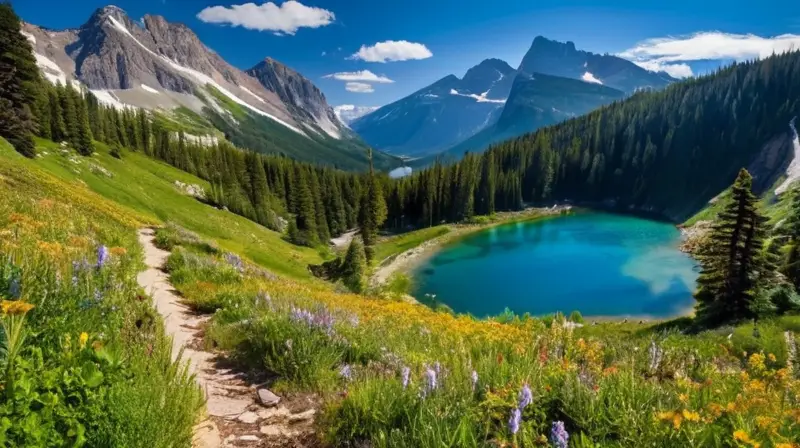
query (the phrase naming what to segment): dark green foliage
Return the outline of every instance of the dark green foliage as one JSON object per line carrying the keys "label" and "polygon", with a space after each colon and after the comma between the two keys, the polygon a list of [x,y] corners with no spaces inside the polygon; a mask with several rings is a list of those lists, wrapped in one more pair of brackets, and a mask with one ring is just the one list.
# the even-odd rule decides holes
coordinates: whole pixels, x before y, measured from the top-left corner
{"label": "dark green foliage", "polygon": [[[383,186],[378,176],[376,176],[370,162],[370,171],[368,176],[366,189],[362,198],[362,204],[359,219],[359,224],[365,248],[367,261],[373,260],[374,251],[373,247],[376,242],[378,229],[382,226],[387,217],[387,205],[384,197]],[[370,149],[369,154],[370,161],[372,157],[372,152]]]}
{"label": "dark green foliage", "polygon": [[366,288],[366,265],[367,261],[364,247],[359,239],[353,239],[349,247],[341,267],[343,282],[351,291],[358,293],[363,292]]}
{"label": "dark green foliage", "polygon": [[78,115],[77,134],[73,142],[76,149],[81,155],[89,156],[95,151],[89,122],[89,118],[86,101],[82,101],[81,98],[76,98],[75,103],[76,111]]}
{"label": "dark green foliage", "polygon": [[115,143],[111,145],[110,151],[110,155],[118,159],[122,159],[122,147],[117,143]]}
{"label": "dark green foliage", "polygon": [[702,268],[698,281],[698,290],[695,295],[697,302],[697,319],[702,325],[711,326],[730,321],[757,318],[772,311],[772,304],[760,294],[766,283],[773,278],[775,268],[769,255],[762,250],[766,231],[766,220],[758,210],[757,197],[751,192],[752,178],[746,170],[742,169],[732,188],[730,198],[717,219],[708,238],[698,250],[697,256]]}
{"label": "dark green foliage", "polygon": [[36,155],[33,136],[37,129],[35,110],[42,82],[30,44],[27,38],[21,34],[21,22],[9,3],[0,3],[0,137],[6,138],[18,152],[28,157]]}
{"label": "dark green foliage", "polygon": [[297,238],[293,240],[296,244],[312,246],[318,244],[318,231],[316,221],[316,213],[314,201],[314,196],[311,189],[309,178],[309,169],[300,165],[296,165],[294,172],[294,182],[292,188],[295,209],[293,211],[296,217],[296,221],[298,233]]}

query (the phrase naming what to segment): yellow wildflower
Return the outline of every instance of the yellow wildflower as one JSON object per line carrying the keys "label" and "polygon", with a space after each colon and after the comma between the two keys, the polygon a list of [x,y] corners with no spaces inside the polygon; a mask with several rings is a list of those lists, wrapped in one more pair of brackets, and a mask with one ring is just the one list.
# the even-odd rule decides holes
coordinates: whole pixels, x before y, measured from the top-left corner
{"label": "yellow wildflower", "polygon": [[700,420],[700,416],[697,412],[691,411],[684,409],[682,412],[682,417],[688,421],[697,422]]}
{"label": "yellow wildflower", "polygon": [[753,353],[748,360],[748,367],[755,373],[761,373],[766,370],[765,361],[766,357],[760,353]]}
{"label": "yellow wildflower", "polygon": [[29,311],[34,308],[34,305],[20,300],[11,301],[7,300],[3,300],[0,304],[0,311],[5,315],[24,315]]}
{"label": "yellow wildflower", "polygon": [[113,247],[110,249],[110,253],[117,256],[125,255],[127,253],[127,249],[123,247]]}
{"label": "yellow wildflower", "polygon": [[773,353],[769,353],[768,355],[768,359],[772,362],[776,362],[776,357]]}
{"label": "yellow wildflower", "polygon": [[82,332],[79,337],[79,341],[80,345],[81,348],[85,347],[86,344],[88,340],[88,335],[86,332]]}
{"label": "yellow wildflower", "polygon": [[748,434],[743,430],[736,430],[733,434],[733,439],[742,443],[748,444],[756,448],[760,446],[760,444],[752,440]]}
{"label": "yellow wildflower", "polygon": [[688,398],[687,394],[682,393],[680,394],[679,394],[678,398],[682,403],[686,403],[688,402]]}

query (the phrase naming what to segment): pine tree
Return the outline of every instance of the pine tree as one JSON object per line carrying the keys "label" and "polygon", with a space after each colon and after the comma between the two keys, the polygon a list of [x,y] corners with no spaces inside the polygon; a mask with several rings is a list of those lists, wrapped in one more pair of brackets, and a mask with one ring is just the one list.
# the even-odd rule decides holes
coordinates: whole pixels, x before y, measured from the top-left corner
{"label": "pine tree", "polygon": [[32,157],[36,154],[33,136],[37,129],[37,123],[33,112],[42,82],[30,43],[26,37],[21,34],[21,22],[9,3],[1,3],[0,8],[0,137],[6,138],[17,151],[27,157]]}
{"label": "pine tree", "polygon": [[317,227],[317,233],[319,241],[327,243],[331,237],[324,205],[322,198],[322,194],[317,173],[312,170],[310,174],[310,185],[314,200],[315,215],[315,219]]}
{"label": "pine tree", "polygon": [[76,113],[78,114],[77,133],[74,145],[77,151],[84,156],[89,156],[93,154],[95,149],[93,144],[86,101],[80,99],[76,103]]}
{"label": "pine tree", "polygon": [[58,94],[59,87],[58,87],[48,89],[48,103],[50,110],[50,118],[51,122],[50,127],[52,141],[61,142],[65,140],[67,136],[67,132],[60,100]]}
{"label": "pine tree", "polygon": [[292,189],[295,196],[295,206],[296,224],[298,232],[298,236],[294,242],[301,245],[314,246],[317,242],[317,233],[316,214],[313,194],[310,187],[307,170],[303,168],[300,164],[296,164],[294,172],[294,185]]}
{"label": "pine tree", "polygon": [[758,210],[757,197],[751,192],[752,178],[746,170],[742,169],[732,188],[731,198],[719,215],[705,244],[699,248],[697,256],[702,268],[698,281],[698,290],[695,295],[698,302],[697,309],[697,319],[702,325],[711,326],[726,322],[758,317],[758,308],[764,309],[757,299],[763,286],[774,274],[774,267],[768,255],[762,250],[765,236],[766,220]]}
{"label": "pine tree", "polygon": [[66,132],[65,135],[66,140],[68,140],[72,146],[77,147],[78,125],[78,117],[76,107],[74,89],[69,81],[65,86],[58,86],[58,90],[59,100],[61,104],[62,114]]}
{"label": "pine tree", "polygon": [[270,193],[266,175],[262,161],[261,156],[249,151],[246,156],[248,176],[250,183],[249,196],[254,208],[256,216],[256,221],[267,227],[274,228],[275,224],[272,221],[269,206],[269,202]]}
{"label": "pine tree", "polygon": [[370,148],[369,153],[369,160],[370,166],[365,193],[363,197],[359,220],[367,261],[372,261],[374,254],[373,246],[376,242],[378,229],[386,220],[388,211],[383,193],[383,189],[380,181],[375,174],[372,163],[372,152]]}
{"label": "pine tree", "polygon": [[366,288],[367,283],[366,278],[366,257],[363,244],[357,239],[352,239],[341,268],[343,283],[352,291],[356,293],[362,293]]}

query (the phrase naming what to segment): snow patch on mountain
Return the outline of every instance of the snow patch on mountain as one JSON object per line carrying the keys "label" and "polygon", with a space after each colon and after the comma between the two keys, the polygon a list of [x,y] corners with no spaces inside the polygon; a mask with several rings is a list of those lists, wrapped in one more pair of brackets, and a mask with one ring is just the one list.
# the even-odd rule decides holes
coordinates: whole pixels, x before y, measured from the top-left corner
{"label": "snow patch on mountain", "polygon": [[581,79],[586,82],[592,83],[603,84],[600,80],[595,77],[592,73],[587,71],[582,75]]}
{"label": "snow patch on mountain", "polygon": [[67,76],[55,62],[45,56],[38,53],[34,53],[35,58],[38,66],[41,68],[44,75],[51,83],[55,84],[60,81],[62,85],[67,83]]}
{"label": "snow patch on mountain", "polygon": [[127,106],[118,99],[111,91],[105,90],[89,90],[97,98],[99,102],[113,107],[116,109],[125,109]]}
{"label": "snow patch on mountain", "polygon": [[800,179],[800,140],[795,125],[796,117],[793,117],[789,124],[793,134],[793,145],[794,151],[793,158],[786,172],[787,179],[775,190],[775,194],[779,195],[787,191],[791,185],[793,183]]}
{"label": "snow patch on mountain", "polygon": [[144,90],[151,93],[157,94],[161,93],[159,91],[155,89],[144,84],[142,84],[141,87]]}
{"label": "snow patch on mountain", "polygon": [[341,138],[341,134],[340,130],[327,116],[323,114],[322,116],[317,118],[316,121],[317,125],[327,134],[331,137],[337,140]]}
{"label": "snow patch on mountain", "polygon": [[193,77],[196,81],[202,85],[210,85],[229,98],[238,104],[258,114],[269,118],[302,135],[306,135],[302,130],[274,116],[255,107],[244,101],[222,86],[207,75],[190,68],[185,67],[166,57],[155,53],[133,36],[125,26],[113,17],[109,15],[108,19],[113,28],[130,37],[141,47],[150,54],[160,59],[177,71],[184,73]]}
{"label": "snow patch on mountain", "polygon": [[259,101],[266,104],[266,101],[251,91],[245,87],[243,86],[238,86],[246,93],[247,93],[252,96]]}
{"label": "snow patch on mountain", "polygon": [[20,31],[22,35],[26,37],[31,43],[31,44],[35,46],[36,44],[36,40],[35,36],[31,34],[24,31]]}
{"label": "snow patch on mountain", "polygon": [[504,104],[507,101],[504,99],[491,99],[487,98],[488,91],[484,92],[479,95],[473,94],[463,94],[454,89],[450,89],[450,94],[453,95],[467,97],[475,99],[478,102],[484,102]]}

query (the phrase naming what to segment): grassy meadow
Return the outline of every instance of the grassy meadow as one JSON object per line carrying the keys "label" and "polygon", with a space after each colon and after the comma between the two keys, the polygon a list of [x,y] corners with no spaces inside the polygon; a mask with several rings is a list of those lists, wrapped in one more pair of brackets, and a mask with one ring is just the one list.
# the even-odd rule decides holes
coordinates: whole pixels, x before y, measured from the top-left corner
{"label": "grassy meadow", "polygon": [[74,446],[155,447],[189,446],[193,426],[203,408],[202,394],[181,364],[171,362],[171,345],[164,335],[161,320],[135,282],[142,265],[142,254],[136,238],[136,227],[155,222],[150,215],[134,211],[106,199],[75,182],[65,182],[15,153],[5,141],[0,140],[0,271],[1,321],[5,336],[0,347],[0,373],[4,387],[0,391],[0,445],[34,447]]}

